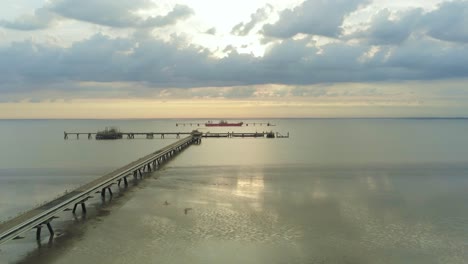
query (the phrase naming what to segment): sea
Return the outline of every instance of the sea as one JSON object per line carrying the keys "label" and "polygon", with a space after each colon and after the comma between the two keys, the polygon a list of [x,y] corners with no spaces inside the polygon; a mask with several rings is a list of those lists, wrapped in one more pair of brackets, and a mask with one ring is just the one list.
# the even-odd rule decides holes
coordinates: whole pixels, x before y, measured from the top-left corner
{"label": "sea", "polygon": [[[67,192],[176,141],[175,137],[147,139],[95,140],[85,136],[64,138],[64,132],[95,132],[114,125],[124,132],[187,132],[197,129],[203,132],[277,132],[290,138],[204,138],[201,144],[190,146],[159,170],[132,184],[126,189],[113,186],[114,197],[102,200],[98,193],[87,202],[88,214],[64,212],[51,222],[56,234],[51,240],[44,229],[41,241],[36,241],[34,229],[24,234],[24,238],[10,241],[0,246],[0,263],[80,263],[318,263],[377,264],[382,263],[443,264],[468,263],[468,119],[257,119],[243,120],[250,126],[236,127],[204,127],[205,120],[152,119],[148,120],[0,120],[0,221],[4,221]],[[269,122],[275,126],[258,125]]]}

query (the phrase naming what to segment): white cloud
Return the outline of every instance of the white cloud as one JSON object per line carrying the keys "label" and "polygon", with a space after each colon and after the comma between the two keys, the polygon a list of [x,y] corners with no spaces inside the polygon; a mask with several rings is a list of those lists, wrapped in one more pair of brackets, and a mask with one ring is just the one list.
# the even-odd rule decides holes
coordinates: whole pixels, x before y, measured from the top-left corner
{"label": "white cloud", "polygon": [[279,21],[273,24],[268,24],[263,27],[263,34],[268,37],[285,38],[290,38],[300,33],[305,34],[326,36],[329,37],[338,37],[341,33],[341,27],[346,16],[357,9],[362,5],[366,5],[370,1],[364,0],[306,0],[303,4],[292,9],[286,9],[281,12]]}
{"label": "white cloud", "polygon": [[49,27],[53,25],[57,18],[57,15],[52,12],[46,8],[39,8],[34,11],[34,14],[24,15],[20,17],[13,21],[0,20],[0,26],[11,29],[28,31],[29,30],[35,30],[44,29]]}
{"label": "white cloud", "polygon": [[155,16],[151,16],[144,18],[138,15],[137,12],[142,10],[155,8],[155,6],[150,0],[122,0],[118,1],[112,0],[102,0],[98,1],[90,0],[82,0],[78,1],[72,0],[53,0],[41,8],[36,9],[32,15],[25,15],[13,21],[0,20],[0,26],[12,29],[21,30],[30,30],[45,29],[52,26],[56,21],[66,19],[74,19],[80,21],[111,27],[120,28],[131,28],[162,27],[172,25],[193,15],[193,10],[187,6],[176,4],[171,11],[164,15]]}
{"label": "white cloud", "polygon": [[256,26],[260,23],[263,22],[268,19],[269,15],[273,12],[274,8],[272,5],[268,4],[265,7],[257,9],[257,11],[251,15],[250,20],[250,21],[246,23],[242,22],[234,26],[231,32],[233,34],[243,36],[248,35],[254,28]]}
{"label": "white cloud", "polygon": [[360,29],[348,36],[348,38],[360,38],[372,44],[379,45],[398,45],[407,40],[412,35],[417,35],[414,37],[427,36],[440,40],[450,42],[455,42],[468,43],[468,1],[454,1],[450,2],[445,2],[438,5],[434,9],[429,12],[424,12],[423,8],[411,8],[404,11],[391,12],[387,9],[383,9],[373,16],[368,24],[366,29]]}
{"label": "white cloud", "polygon": [[[384,81],[393,80],[422,80],[446,78],[464,78],[468,70],[468,47],[463,45],[453,46],[428,38],[409,41],[391,49],[376,49],[374,53],[369,54],[370,46],[351,44],[344,42],[331,43],[316,47],[308,39],[288,40],[272,45],[262,58],[232,51],[225,58],[216,58],[207,50],[197,45],[186,45],[185,40],[174,39],[168,42],[156,39],[147,35],[136,35],[124,38],[111,38],[100,33],[88,39],[75,43],[70,47],[62,47],[38,44],[31,41],[17,42],[6,48],[0,48],[0,69],[4,74],[0,79],[1,89],[5,90],[20,83],[26,87],[32,87],[38,83],[63,81],[120,82],[146,82],[155,87],[182,87],[227,86],[269,84],[301,85],[320,83]],[[364,55],[368,55],[365,60],[361,60]]]}

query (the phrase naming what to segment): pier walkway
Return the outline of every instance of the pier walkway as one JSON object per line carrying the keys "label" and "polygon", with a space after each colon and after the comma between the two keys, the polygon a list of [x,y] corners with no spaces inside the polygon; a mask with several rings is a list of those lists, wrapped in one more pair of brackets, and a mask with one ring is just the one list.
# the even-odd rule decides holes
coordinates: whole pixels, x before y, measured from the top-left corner
{"label": "pier walkway", "polygon": [[0,245],[15,238],[32,229],[36,228],[36,237],[40,241],[41,228],[46,225],[52,238],[54,233],[51,222],[60,213],[69,209],[72,205],[74,214],[79,204],[84,214],[86,212],[85,203],[87,199],[91,198],[94,193],[99,192],[104,199],[107,192],[112,196],[111,186],[115,184],[128,186],[128,177],[132,177],[136,179],[143,177],[143,172],[150,172],[156,170],[163,164],[177,154],[192,144],[201,144],[201,132],[194,131],[184,138],[151,154],[145,156],[123,167],[101,177],[70,192],[56,199],[0,224]]}

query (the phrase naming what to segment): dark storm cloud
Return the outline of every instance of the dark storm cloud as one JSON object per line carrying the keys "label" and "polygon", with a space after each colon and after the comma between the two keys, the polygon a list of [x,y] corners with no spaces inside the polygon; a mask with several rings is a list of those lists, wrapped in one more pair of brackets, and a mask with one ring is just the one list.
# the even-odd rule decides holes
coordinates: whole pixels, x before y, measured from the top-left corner
{"label": "dark storm cloud", "polygon": [[131,27],[137,28],[150,27],[161,27],[174,24],[181,20],[185,19],[193,14],[193,10],[187,6],[181,5],[177,5],[169,12],[163,16],[155,16],[143,18],[136,14],[137,11],[150,9],[155,7],[151,1],[147,0],[122,0],[118,1],[112,0],[102,0],[98,1],[92,0],[56,0],[51,2],[44,7],[36,10],[33,15],[21,17],[13,21],[0,21],[0,26],[18,30],[30,30],[43,29],[49,27],[57,20],[66,18],[101,25],[120,28]]}
{"label": "dark storm cloud", "polygon": [[280,13],[280,19],[274,24],[268,24],[263,27],[263,34],[268,37],[283,38],[290,38],[300,33],[314,35],[318,35],[330,37],[338,37],[342,31],[341,26],[346,16],[357,9],[360,5],[364,5],[369,2],[366,0],[330,0],[326,1],[322,0],[307,0],[299,6],[291,10],[287,9]]}
{"label": "dark storm cloud", "polygon": [[266,20],[274,9],[272,5],[267,4],[265,7],[257,9],[257,11],[251,15],[250,19],[251,20],[246,23],[242,22],[234,26],[230,33],[241,36],[244,36],[249,34],[255,26],[262,22]]}

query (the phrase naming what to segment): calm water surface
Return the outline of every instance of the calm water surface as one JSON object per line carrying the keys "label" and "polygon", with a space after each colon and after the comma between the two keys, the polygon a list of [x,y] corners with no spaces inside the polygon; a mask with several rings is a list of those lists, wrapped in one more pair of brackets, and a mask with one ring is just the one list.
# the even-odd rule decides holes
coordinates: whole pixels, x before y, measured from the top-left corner
{"label": "calm water surface", "polygon": [[[12,241],[0,247],[0,263],[270,263],[468,263],[468,120],[315,119],[269,120],[277,127],[257,127],[229,128],[229,131],[263,131],[272,129],[283,133],[290,132],[291,139],[204,139],[200,146],[192,146],[151,177],[126,191],[111,202],[94,199],[89,205],[91,209],[86,218],[79,216],[75,219],[67,212],[53,223],[58,235],[50,244],[45,237],[38,247],[32,230],[24,239]],[[117,125],[124,131],[190,131],[193,127],[175,127],[174,120],[113,120],[109,121],[76,120],[72,121],[0,121],[0,219],[4,220],[20,212],[126,164],[176,140],[172,139],[101,141],[82,139],[63,140],[63,131],[95,131],[107,125]],[[226,128],[209,128],[213,131],[227,132]]]}

